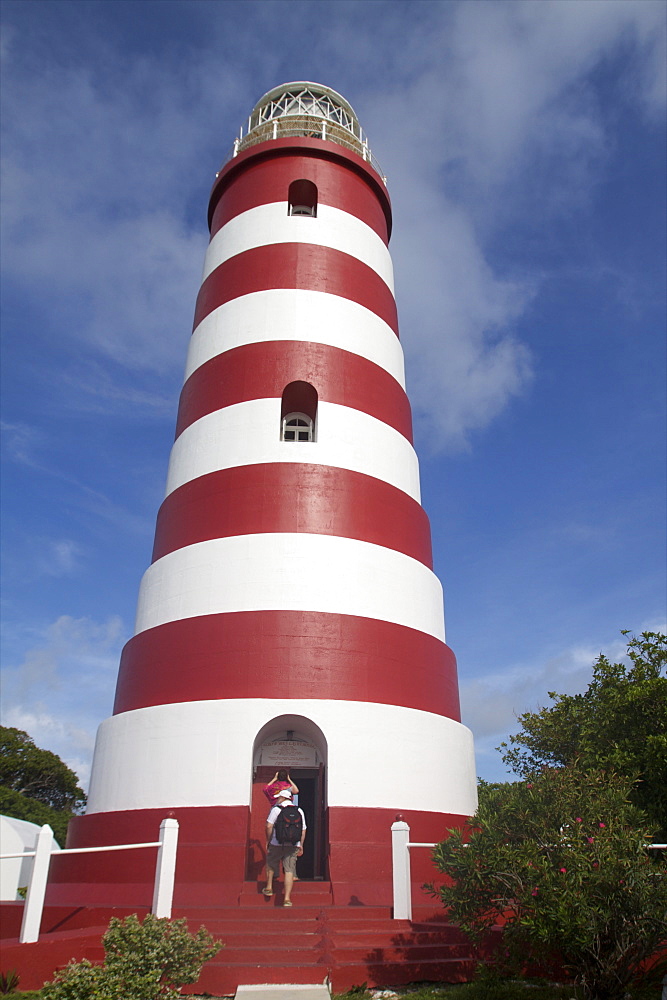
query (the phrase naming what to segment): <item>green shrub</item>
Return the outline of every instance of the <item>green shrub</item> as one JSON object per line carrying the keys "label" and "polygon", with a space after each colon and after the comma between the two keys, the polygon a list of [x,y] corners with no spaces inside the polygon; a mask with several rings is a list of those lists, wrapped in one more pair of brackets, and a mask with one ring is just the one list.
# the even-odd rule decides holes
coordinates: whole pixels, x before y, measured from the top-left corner
{"label": "green shrub", "polygon": [[113,917],[103,938],[105,960],[103,965],[94,965],[86,960],[71,963],[57,975],[53,982],[45,985],[42,991],[43,1000],[172,1000],[181,996],[179,986],[196,982],[200,976],[202,964],[218,952],[222,944],[215,941],[203,926],[194,936],[188,933],[186,919],[170,921],[147,915],[141,923],[135,914],[121,920]]}
{"label": "green shrub", "polygon": [[12,969],[4,973],[0,972],[0,994],[6,994],[15,993],[19,983],[19,976],[16,970]]}
{"label": "green shrub", "polygon": [[433,851],[436,865],[452,881],[433,890],[450,910],[450,917],[476,942],[487,940],[490,927],[503,922],[502,936],[493,960],[500,971],[520,971],[529,963],[547,972],[564,968],[581,987],[586,1000],[620,1000],[641,974],[643,963],[659,953],[666,936],[667,872],[659,851],[646,851],[652,832],[645,815],[628,802],[633,779],[571,767],[545,770],[525,782],[480,788],[480,806],[467,834],[456,831]]}

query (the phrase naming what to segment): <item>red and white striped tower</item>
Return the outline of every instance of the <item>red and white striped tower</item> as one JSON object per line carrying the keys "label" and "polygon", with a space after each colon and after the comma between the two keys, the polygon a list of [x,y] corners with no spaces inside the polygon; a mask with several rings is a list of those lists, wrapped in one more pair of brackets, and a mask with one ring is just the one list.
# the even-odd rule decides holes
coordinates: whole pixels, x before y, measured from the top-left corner
{"label": "red and white striped tower", "polygon": [[[260,877],[266,804],[258,789],[280,764],[287,764],[300,787],[312,834],[301,877],[331,878],[337,900],[389,901],[390,824],[401,811],[417,841],[434,841],[474,811],[476,800],[472,737],[460,721],[455,657],[445,643],[442,588],[432,570],[429,523],[422,508],[388,249],[391,213],[386,186],[349,103],[327,87],[301,82],[278,87],[261,98],[212,189],[209,214],[211,235],[196,312],[164,502],[159,512],[153,560],[141,583],[135,633],[123,651],[113,716],[99,727],[87,814],[73,822],[68,845],[154,839],[161,817],[174,814],[182,827],[175,898],[181,902],[237,896],[242,881]],[[94,854],[95,866],[75,880],[98,883],[86,892],[107,902],[129,900],[136,885],[152,879],[152,859],[113,875]]]}

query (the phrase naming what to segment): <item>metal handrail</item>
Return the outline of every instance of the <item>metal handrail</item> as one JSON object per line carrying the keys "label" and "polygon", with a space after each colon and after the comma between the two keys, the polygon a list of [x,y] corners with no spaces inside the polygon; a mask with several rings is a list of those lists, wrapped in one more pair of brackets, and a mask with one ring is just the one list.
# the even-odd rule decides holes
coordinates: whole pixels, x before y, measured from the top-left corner
{"label": "metal handrail", "polygon": [[262,142],[291,137],[308,137],[334,142],[360,155],[374,170],[386,186],[387,180],[377,159],[372,152],[366,140],[358,138],[342,126],[325,119],[309,118],[305,116],[286,116],[261,123],[243,134],[243,129],[234,143],[231,153],[232,158],[244,150]]}

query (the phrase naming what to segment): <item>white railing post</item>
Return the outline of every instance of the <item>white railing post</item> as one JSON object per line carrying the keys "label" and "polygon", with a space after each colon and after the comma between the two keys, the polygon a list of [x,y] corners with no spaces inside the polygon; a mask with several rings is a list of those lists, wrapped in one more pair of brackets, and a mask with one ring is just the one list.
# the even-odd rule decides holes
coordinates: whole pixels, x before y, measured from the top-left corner
{"label": "white railing post", "polygon": [[326,140],[327,136],[326,127],[326,119],[322,119],[322,140]]}
{"label": "white railing post", "polygon": [[53,844],[53,831],[49,825],[43,825],[40,830],[36,841],[34,861],[28,889],[19,939],[20,943],[32,943],[38,941],[44,902],[50,861]]}
{"label": "white railing post", "polygon": [[172,818],[167,818],[162,821],[160,828],[160,844],[157,857],[152,908],[151,913],[157,917],[171,918],[179,826],[177,820]]}
{"label": "white railing post", "polygon": [[412,913],[409,843],[410,827],[403,819],[397,819],[391,826],[392,838],[393,896],[393,919],[412,920]]}

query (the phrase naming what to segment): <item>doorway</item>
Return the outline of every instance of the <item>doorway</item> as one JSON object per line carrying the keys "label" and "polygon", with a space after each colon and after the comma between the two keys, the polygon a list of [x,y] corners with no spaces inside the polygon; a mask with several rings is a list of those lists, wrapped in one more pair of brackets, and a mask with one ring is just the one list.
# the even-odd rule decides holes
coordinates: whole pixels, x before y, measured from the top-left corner
{"label": "doorway", "polygon": [[263,792],[263,787],[271,782],[277,769],[287,767],[292,780],[299,788],[298,804],[305,814],[307,829],[303,855],[297,860],[297,873],[300,880],[307,881],[328,879],[328,844],[326,790],[326,742],[319,728],[303,717],[287,716],[274,720],[260,731],[255,743],[246,879],[259,882],[264,877],[266,858],[265,823],[271,805]]}
{"label": "doorway", "polygon": [[[299,789],[298,804],[305,814],[307,829],[303,855],[297,860],[297,873],[300,881],[327,879],[327,861],[326,810],[324,802],[325,769],[322,763],[318,768],[290,768],[290,776]],[[264,827],[270,807],[262,788],[271,781],[275,773],[275,767],[258,766],[255,771],[253,786],[253,814],[251,818],[250,859],[248,878],[254,880],[261,878],[265,863],[265,850]]]}

